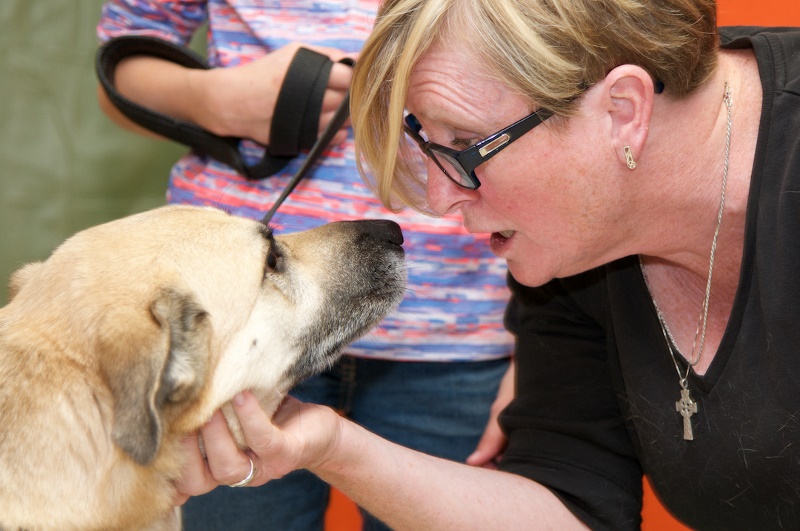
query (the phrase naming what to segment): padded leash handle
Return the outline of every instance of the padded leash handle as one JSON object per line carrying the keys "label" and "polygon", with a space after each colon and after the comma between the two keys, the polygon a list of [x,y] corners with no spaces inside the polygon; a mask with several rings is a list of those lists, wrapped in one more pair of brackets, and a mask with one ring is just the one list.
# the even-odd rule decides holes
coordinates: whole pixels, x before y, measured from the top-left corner
{"label": "padded leash handle", "polygon": [[248,170],[238,150],[238,144],[240,139],[215,135],[194,124],[153,111],[126,98],[117,91],[114,85],[114,71],[119,62],[128,57],[136,55],[154,56],[192,69],[208,69],[208,66],[202,58],[190,50],[167,41],[147,36],[124,36],[110,40],[98,50],[95,67],[98,79],[112,103],[127,117],[134,122],[162,136],[190,147],[200,153],[206,154],[232,167],[241,174],[248,175]]}
{"label": "padded leash handle", "polygon": [[[330,143],[335,135],[345,122],[349,115],[349,107],[350,91],[348,90],[342,102],[337,109],[333,117],[323,132],[312,147],[305,161],[292,178],[274,204],[261,220],[263,224],[268,225],[275,213],[288,196],[295,188],[300,181],[306,176],[311,168],[321,155],[324,150]],[[356,64],[352,59],[346,58],[339,61],[352,67]]]}
{"label": "padded leash handle", "polygon": [[[98,49],[95,67],[98,78],[111,102],[130,120],[162,136],[188,146],[198,153],[207,155],[229,166],[249,179],[262,179],[277,173],[303,149],[313,148],[320,140],[315,141],[324,93],[332,66],[329,57],[301,47],[293,59],[280,90],[270,132],[270,145],[266,147],[263,158],[255,165],[246,165],[238,148],[241,138],[218,136],[194,124],[159,113],[136,103],[121,95],[114,86],[114,72],[119,62],[128,57],[139,55],[154,56],[189,68],[210,69],[205,60],[189,49],[158,38],[147,36],[122,36],[110,40]],[[342,61],[352,66],[353,60]]]}

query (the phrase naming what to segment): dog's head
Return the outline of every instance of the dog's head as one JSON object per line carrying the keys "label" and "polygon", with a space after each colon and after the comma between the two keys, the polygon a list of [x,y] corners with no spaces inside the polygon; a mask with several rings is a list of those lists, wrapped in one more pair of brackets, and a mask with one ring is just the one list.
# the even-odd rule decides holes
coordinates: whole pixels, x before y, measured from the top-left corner
{"label": "dog's head", "polygon": [[274,393],[276,404],[293,383],[325,368],[345,345],[369,330],[401,301],[405,285],[401,232],[396,224],[386,221],[337,222],[297,234],[277,236],[258,222],[235,217],[213,209],[174,206],[161,208],[88,229],[67,240],[47,261],[27,266],[13,276],[10,289],[15,315],[27,315],[26,326],[46,330],[65,353],[87,364],[87,373],[100,374],[99,394],[106,392],[113,398],[113,440],[140,465],[150,463],[157,455],[165,430],[187,431],[198,428],[216,408],[243,389],[259,389]]}

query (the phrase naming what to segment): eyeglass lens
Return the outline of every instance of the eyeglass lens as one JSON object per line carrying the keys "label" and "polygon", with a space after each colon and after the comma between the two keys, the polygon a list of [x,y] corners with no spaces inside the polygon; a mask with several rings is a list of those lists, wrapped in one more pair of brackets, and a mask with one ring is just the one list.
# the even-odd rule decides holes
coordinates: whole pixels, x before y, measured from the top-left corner
{"label": "eyeglass lens", "polygon": [[465,172],[463,167],[452,157],[445,153],[429,149],[429,154],[434,160],[441,170],[454,182],[460,186],[472,189],[475,188],[473,181]]}

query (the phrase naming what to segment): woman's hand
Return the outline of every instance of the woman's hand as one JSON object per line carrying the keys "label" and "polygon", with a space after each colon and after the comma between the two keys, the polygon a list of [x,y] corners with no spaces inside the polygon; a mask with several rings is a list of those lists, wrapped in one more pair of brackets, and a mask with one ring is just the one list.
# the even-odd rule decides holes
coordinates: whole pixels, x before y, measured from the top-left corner
{"label": "woman's hand", "polygon": [[[324,130],[347,93],[352,73],[351,67],[336,62],[345,57],[354,57],[338,49],[306,45],[294,42],[251,62],[242,65],[208,70],[187,68],[159,58],[147,56],[135,56],[122,60],[115,71],[115,85],[122,95],[147,108],[169,116],[196,124],[218,135],[252,139],[268,146],[272,118],[282,83],[297,49],[302,46],[330,57],[334,62],[323,99],[318,131]],[[110,101],[103,88],[98,86],[99,105],[111,119],[122,127],[149,136],[157,135],[136,124],[120,112]],[[346,131],[342,129],[333,139],[332,144],[341,143],[346,137]]]}
{"label": "woman's hand", "polygon": [[514,395],[515,365],[513,357],[509,366],[500,383],[497,396],[491,407],[489,421],[476,449],[466,460],[467,465],[496,469],[496,462],[502,455],[507,443],[507,439],[500,428],[498,420],[499,415],[511,401]]}
{"label": "woman's hand", "polygon": [[177,491],[175,504],[183,504],[189,496],[204,494],[219,485],[230,485],[240,481],[249,474],[251,459],[255,468],[254,479],[247,485],[258,486],[300,468],[311,468],[323,462],[334,450],[339,441],[339,416],[330,408],[300,402],[290,397],[286,399],[271,421],[251,393],[245,392],[236,396],[232,402],[250,450],[243,452],[236,446],[221,412],[216,412],[210,421],[200,430],[206,455],[205,460],[200,452],[196,436],[186,437],[184,447],[188,459],[183,475],[176,484]]}
{"label": "woman's hand", "polygon": [[[190,79],[188,84],[191,90],[197,90],[197,96],[204,104],[196,109],[195,122],[217,135],[250,138],[268,146],[272,118],[280,89],[294,55],[301,46],[330,57],[334,63],[323,99],[319,130],[324,130],[346,95],[352,75],[352,68],[336,62],[349,55],[338,49],[306,45],[302,43],[294,42],[251,62],[238,66],[208,70],[195,70],[187,73],[196,79]],[[335,138],[334,143],[345,138],[340,132],[340,138]]]}

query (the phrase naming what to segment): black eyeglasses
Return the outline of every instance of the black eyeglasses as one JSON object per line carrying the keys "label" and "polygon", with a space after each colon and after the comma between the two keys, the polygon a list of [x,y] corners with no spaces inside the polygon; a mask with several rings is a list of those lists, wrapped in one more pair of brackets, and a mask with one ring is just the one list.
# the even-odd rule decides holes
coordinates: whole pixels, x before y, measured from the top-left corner
{"label": "black eyeglasses", "polygon": [[476,168],[500,152],[526,133],[552,116],[553,112],[546,109],[539,110],[482,140],[466,149],[459,151],[427,141],[420,134],[422,127],[420,123],[413,114],[408,114],[405,118],[404,131],[417,142],[421,150],[429,156],[445,174],[452,181],[459,186],[472,190],[477,189],[481,184],[475,173]]}

